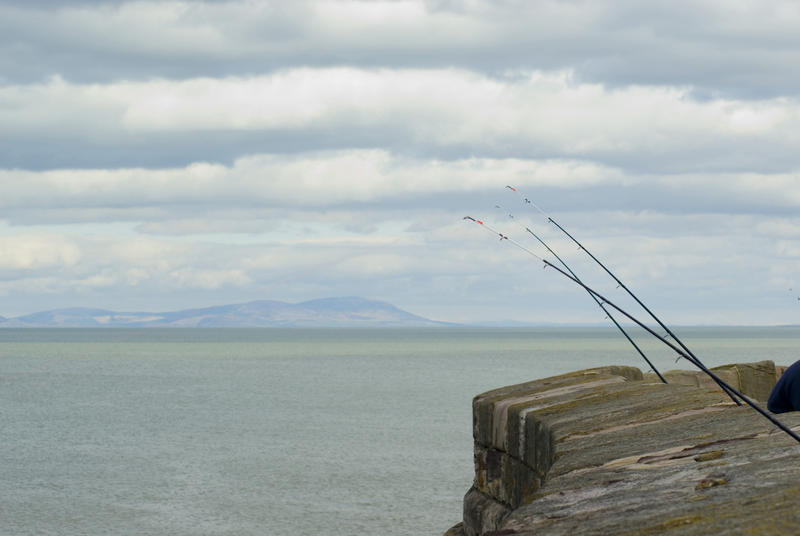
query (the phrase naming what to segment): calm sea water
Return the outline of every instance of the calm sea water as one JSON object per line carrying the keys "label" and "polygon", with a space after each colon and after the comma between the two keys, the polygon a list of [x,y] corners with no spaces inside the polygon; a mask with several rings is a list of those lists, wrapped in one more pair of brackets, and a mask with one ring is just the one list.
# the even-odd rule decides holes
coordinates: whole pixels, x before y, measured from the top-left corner
{"label": "calm sea water", "polygon": [[[439,535],[461,518],[461,501],[472,480],[471,397],[488,389],[583,368],[611,364],[641,365],[640,359],[615,331],[603,329],[257,330],[0,330],[0,534],[263,535]],[[787,365],[798,359],[799,328],[689,328],[676,331],[707,365],[768,359]],[[660,369],[687,368],[651,341],[644,349]]]}

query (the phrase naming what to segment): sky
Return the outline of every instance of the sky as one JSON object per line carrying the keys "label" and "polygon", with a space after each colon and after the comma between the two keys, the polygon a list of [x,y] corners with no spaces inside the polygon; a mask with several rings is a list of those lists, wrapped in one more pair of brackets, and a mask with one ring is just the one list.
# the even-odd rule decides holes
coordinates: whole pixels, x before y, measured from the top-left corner
{"label": "sky", "polygon": [[413,313],[442,321],[605,322],[604,315],[582,290],[509,241],[504,241],[462,217],[480,218],[538,255],[547,254],[524,229],[533,228],[588,283],[634,313],[623,292],[541,214],[521,200],[527,196],[601,259],[668,324],[800,324],[800,4],[793,1],[718,0],[614,1],[431,0],[151,1],[0,0],[0,316],[12,316],[73,305],[126,311],[163,311],[266,299],[298,302],[316,298],[353,295],[390,302]]}

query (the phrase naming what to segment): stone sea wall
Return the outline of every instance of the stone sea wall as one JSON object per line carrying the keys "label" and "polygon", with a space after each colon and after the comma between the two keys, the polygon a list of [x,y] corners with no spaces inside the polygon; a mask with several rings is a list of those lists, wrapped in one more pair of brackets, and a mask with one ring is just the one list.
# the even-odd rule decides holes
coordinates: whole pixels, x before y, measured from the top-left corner
{"label": "stone sea wall", "polygon": [[[464,500],[463,521],[448,531],[446,536],[487,536],[561,534],[790,534],[800,532],[800,445],[748,406],[738,407],[702,373],[675,371],[666,373],[667,385],[633,367],[611,366],[575,372],[502,388],[479,395],[473,400],[473,431],[475,454],[475,480]],[[722,379],[756,401],[764,401],[782,370],[769,361],[730,365],[713,369]],[[785,424],[800,430],[800,412],[779,416]]]}

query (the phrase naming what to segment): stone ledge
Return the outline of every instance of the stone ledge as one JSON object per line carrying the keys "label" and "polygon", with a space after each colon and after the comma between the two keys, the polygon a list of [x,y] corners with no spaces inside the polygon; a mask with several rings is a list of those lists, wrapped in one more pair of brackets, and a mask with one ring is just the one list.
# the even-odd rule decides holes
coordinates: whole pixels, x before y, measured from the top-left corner
{"label": "stone ledge", "polygon": [[[447,535],[484,536],[506,534],[583,534],[607,533],[648,534],[669,530],[677,535],[726,532],[723,522],[751,528],[761,534],[766,526],[781,530],[776,515],[788,516],[795,522],[796,492],[800,492],[800,446],[751,409],[733,405],[729,398],[696,374],[683,371],[667,372],[668,386],[632,367],[601,367],[497,389],[475,397],[473,404],[473,432],[475,444],[475,482],[465,497],[463,523],[450,530]],[[770,361],[732,365],[715,369],[725,380],[751,398],[764,400],[779,373]],[[783,418],[788,425],[800,424],[800,413]],[[739,503],[753,504],[752,508],[738,508]]]}
{"label": "stone ledge", "polygon": [[[746,396],[759,401],[766,401],[777,380],[786,368],[785,366],[775,366],[772,361],[761,361],[761,362],[725,365],[711,369],[714,373],[727,383],[735,387]],[[717,388],[717,385],[711,377],[700,371],[677,370],[664,373],[667,382],[698,387]],[[655,373],[648,373],[643,376],[646,381],[659,381]]]}

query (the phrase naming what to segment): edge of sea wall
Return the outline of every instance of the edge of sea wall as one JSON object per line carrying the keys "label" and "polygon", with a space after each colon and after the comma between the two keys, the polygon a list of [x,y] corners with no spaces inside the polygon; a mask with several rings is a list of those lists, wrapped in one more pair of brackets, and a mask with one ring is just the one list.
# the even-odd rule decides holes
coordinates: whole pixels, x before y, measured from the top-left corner
{"label": "edge of sea wall", "polygon": [[[705,374],[688,371],[666,372],[668,385],[634,367],[607,366],[509,386],[477,395],[473,401],[475,482],[464,498],[463,521],[447,531],[446,536],[487,536],[559,534],[703,534],[724,532],[734,526],[751,533],[792,533],[800,522],[800,445],[747,406],[737,407]],[[770,361],[715,367],[715,374],[753,400],[764,401],[783,370]],[[780,416],[788,426],[800,426],[800,412]]]}

